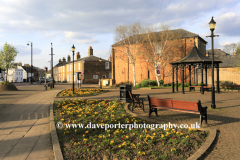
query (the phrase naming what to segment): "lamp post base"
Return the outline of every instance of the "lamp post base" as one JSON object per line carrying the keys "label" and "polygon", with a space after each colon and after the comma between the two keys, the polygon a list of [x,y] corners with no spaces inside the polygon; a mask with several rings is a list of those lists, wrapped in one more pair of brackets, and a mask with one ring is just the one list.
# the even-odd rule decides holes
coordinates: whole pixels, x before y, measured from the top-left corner
{"label": "lamp post base", "polygon": [[216,107],[216,105],[215,104],[211,104],[211,109],[215,109]]}

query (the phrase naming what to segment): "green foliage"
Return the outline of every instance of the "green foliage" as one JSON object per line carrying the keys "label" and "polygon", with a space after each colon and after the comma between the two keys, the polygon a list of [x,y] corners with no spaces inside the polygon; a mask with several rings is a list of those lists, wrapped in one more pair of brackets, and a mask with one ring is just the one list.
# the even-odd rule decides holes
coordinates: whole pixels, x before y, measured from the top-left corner
{"label": "green foliage", "polygon": [[159,81],[160,85],[163,85],[164,84],[164,80],[160,79]]}
{"label": "green foliage", "polygon": [[[6,42],[4,45],[3,50],[0,51],[0,66],[1,68],[6,70],[7,76],[8,74],[8,68],[10,68],[14,66],[14,62],[15,58],[16,57],[18,52],[16,48],[15,47],[11,45]],[[7,81],[7,77],[6,75],[6,79]]]}
{"label": "green foliage", "polygon": [[10,82],[6,81],[3,81],[0,83],[4,85],[11,84]]}

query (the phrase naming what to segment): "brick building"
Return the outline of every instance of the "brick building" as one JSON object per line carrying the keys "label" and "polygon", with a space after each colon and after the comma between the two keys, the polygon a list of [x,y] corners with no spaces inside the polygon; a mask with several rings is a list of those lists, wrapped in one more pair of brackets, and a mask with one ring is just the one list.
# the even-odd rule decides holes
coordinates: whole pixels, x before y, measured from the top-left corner
{"label": "brick building", "polygon": [[[82,59],[79,52],[77,52],[76,57],[76,59],[74,59],[74,82],[76,83],[78,79],[77,77],[79,74],[79,79],[81,79],[81,82],[85,84],[95,84],[99,83],[100,75],[102,80],[103,79],[110,79],[112,78],[111,61],[103,59],[102,58],[100,63],[100,58],[93,55],[93,50],[91,46],[90,45],[88,52],[88,56],[83,58]],[[73,79],[73,61],[71,61],[71,58],[69,54],[66,60],[63,56],[63,60],[59,59],[59,63],[58,64],[54,66],[53,71],[55,81],[62,82],[72,83]]]}
{"label": "brick building", "polygon": [[[158,68],[158,73],[159,79],[163,79],[165,84],[166,83],[171,83],[172,81],[172,67],[169,63],[171,62],[179,59],[185,56],[191,51],[195,44],[198,49],[205,55],[206,53],[206,41],[198,35],[194,33],[181,29],[175,29],[177,30],[172,30],[173,33],[181,35],[181,38],[176,40],[173,39],[174,43],[178,44],[182,44],[180,48],[170,48],[175,51],[176,51],[175,57],[170,61],[167,64],[163,69],[163,67],[159,65]],[[118,84],[122,82],[129,82],[133,83],[133,71],[130,64],[128,60],[123,61],[124,57],[127,59],[127,56],[122,53],[121,51],[123,47],[117,43],[112,45],[112,53],[110,58],[112,59],[112,66],[113,84]],[[156,79],[155,72],[153,64],[148,62],[148,61],[144,55],[143,47],[141,45],[137,46],[141,53],[141,49],[143,53],[143,54],[138,55],[135,67],[135,73],[136,83],[138,83],[145,79],[157,80]],[[179,75],[179,80],[177,81],[181,82],[181,79]],[[157,32],[159,33],[152,33],[155,34],[161,34],[161,32]],[[178,73],[181,74],[181,72]]]}

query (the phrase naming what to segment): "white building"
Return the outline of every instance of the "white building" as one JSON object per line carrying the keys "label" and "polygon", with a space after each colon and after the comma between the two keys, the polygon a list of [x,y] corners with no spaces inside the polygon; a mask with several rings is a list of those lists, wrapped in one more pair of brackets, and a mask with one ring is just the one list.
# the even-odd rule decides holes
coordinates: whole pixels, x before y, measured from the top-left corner
{"label": "white building", "polygon": [[23,82],[23,69],[13,68],[9,68],[8,71],[8,77],[7,78],[9,82]]}

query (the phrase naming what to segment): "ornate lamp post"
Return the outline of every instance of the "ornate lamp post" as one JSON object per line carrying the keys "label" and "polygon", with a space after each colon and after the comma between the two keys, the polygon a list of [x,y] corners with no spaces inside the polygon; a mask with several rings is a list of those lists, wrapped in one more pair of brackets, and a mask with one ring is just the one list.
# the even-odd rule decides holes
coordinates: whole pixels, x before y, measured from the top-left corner
{"label": "ornate lamp post", "polygon": [[210,22],[209,21],[209,26],[211,31],[211,35],[206,37],[211,37],[212,39],[212,85],[211,90],[212,88],[212,95],[211,93],[212,99],[212,101],[211,108],[214,109],[216,108],[215,99],[215,94],[214,79],[214,48],[213,37],[217,36],[219,35],[214,35],[213,31],[214,31],[216,23],[213,18],[213,16]]}
{"label": "ornate lamp post", "polygon": [[74,43],[72,47],[73,57],[73,86],[72,84],[73,93],[74,95],[74,54],[75,50]]}
{"label": "ornate lamp post", "polygon": [[100,65],[100,89],[102,89],[101,76],[102,76],[101,73],[101,63],[102,59],[101,58],[99,59]]}
{"label": "ornate lamp post", "polygon": [[[32,59],[32,41],[31,44],[31,85],[32,83],[32,76],[33,72]],[[30,41],[27,43],[28,46]]]}

